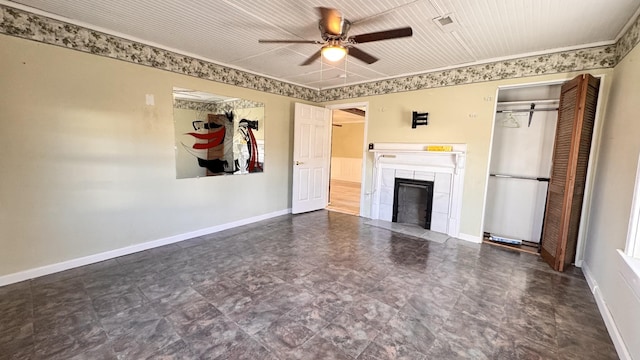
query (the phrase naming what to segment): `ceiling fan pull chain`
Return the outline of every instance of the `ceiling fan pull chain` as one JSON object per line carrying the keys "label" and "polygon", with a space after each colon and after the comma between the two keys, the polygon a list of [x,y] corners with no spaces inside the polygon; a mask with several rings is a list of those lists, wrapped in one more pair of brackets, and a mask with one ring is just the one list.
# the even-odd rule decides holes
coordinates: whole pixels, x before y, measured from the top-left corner
{"label": "ceiling fan pull chain", "polygon": [[347,71],[347,65],[348,61],[346,56],[344,59],[344,79],[343,84],[346,85],[347,81],[348,72]]}
{"label": "ceiling fan pull chain", "polygon": [[324,78],[323,77],[323,66],[324,62],[322,57],[321,56],[320,63],[320,84],[319,88],[321,89],[323,88],[322,84],[323,85]]}

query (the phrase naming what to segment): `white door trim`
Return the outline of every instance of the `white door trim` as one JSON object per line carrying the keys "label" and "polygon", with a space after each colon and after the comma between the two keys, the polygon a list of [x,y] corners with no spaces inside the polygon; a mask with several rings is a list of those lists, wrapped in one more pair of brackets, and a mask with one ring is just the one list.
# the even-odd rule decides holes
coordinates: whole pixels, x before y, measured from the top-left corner
{"label": "white door trim", "polygon": [[[368,207],[365,206],[365,196],[368,195],[365,190],[366,174],[366,167],[368,148],[368,136],[369,102],[358,102],[356,103],[349,103],[329,105],[325,106],[332,111],[341,109],[361,107],[365,107],[364,130],[362,157],[361,177],[362,181],[361,183],[360,206],[360,217],[370,217],[370,214],[367,213]],[[329,135],[329,147],[331,147],[331,141],[332,137]]]}

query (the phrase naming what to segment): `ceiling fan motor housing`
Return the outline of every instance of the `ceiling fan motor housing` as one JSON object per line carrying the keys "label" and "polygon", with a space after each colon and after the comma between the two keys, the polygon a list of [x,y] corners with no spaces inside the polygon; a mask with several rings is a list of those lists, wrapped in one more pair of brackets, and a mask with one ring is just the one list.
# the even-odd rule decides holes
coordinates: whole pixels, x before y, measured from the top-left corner
{"label": "ceiling fan motor housing", "polygon": [[337,35],[332,34],[325,28],[323,24],[323,20],[320,20],[318,24],[322,39],[325,41],[338,40],[346,40],[348,32],[350,29],[351,23],[348,19],[341,18],[340,29],[341,27],[341,33]]}

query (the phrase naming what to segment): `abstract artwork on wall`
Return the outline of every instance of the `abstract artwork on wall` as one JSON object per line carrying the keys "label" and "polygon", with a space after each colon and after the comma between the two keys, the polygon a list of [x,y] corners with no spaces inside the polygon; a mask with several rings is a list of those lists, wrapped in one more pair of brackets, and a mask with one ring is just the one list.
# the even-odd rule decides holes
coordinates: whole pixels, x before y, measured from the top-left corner
{"label": "abstract artwork on wall", "polygon": [[188,89],[173,88],[176,153],[176,178],[184,178],[254,173],[264,171],[264,104],[244,99],[234,98]]}

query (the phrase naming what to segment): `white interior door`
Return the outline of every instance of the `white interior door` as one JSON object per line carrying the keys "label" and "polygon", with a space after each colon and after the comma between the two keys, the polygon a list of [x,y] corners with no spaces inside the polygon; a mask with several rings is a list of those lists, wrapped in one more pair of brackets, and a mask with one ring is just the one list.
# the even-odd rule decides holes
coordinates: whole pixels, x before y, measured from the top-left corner
{"label": "white interior door", "polygon": [[292,190],[292,214],[301,213],[325,208],[328,203],[329,177],[331,111],[325,108],[295,103],[294,130],[293,177]]}

